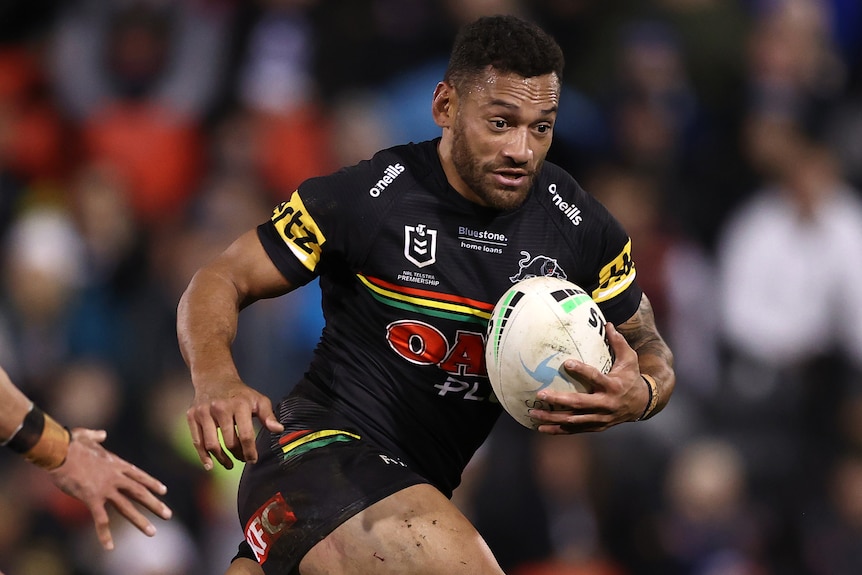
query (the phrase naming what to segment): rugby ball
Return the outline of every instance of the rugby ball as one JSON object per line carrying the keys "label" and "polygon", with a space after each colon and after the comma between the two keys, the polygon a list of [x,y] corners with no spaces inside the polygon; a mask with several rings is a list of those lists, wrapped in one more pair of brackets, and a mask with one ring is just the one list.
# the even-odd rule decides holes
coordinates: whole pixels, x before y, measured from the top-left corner
{"label": "rugby ball", "polygon": [[485,357],[488,376],[495,395],[504,409],[522,425],[533,429],[537,427],[528,414],[528,409],[553,409],[553,406],[536,398],[537,392],[544,389],[584,392],[591,391],[568,374],[562,365],[567,358],[574,358],[591,365],[606,374],[613,364],[613,355],[607,341],[604,315],[588,293],[573,282],[550,276],[537,276],[517,282],[503,294],[495,305],[487,330]]}

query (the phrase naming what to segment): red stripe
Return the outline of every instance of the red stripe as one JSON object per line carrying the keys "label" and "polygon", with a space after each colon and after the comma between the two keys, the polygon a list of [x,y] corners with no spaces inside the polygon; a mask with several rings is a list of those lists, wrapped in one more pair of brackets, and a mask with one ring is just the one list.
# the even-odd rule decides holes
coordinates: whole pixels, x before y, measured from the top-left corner
{"label": "red stripe", "polygon": [[490,311],[494,310],[494,304],[491,304],[458,296],[447,294],[443,294],[435,292],[393,284],[383,280],[369,276],[364,276],[372,283],[390,290],[405,294],[418,296],[423,298],[462,304],[468,305],[480,309]]}
{"label": "red stripe", "polygon": [[284,445],[294,440],[311,432],[311,430],[300,430],[281,437],[279,440],[279,445]]}

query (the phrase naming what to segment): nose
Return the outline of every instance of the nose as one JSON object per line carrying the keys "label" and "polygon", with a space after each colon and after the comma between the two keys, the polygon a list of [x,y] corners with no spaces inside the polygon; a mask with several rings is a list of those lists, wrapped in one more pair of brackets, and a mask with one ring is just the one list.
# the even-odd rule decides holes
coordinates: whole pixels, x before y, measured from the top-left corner
{"label": "nose", "polygon": [[511,130],[509,138],[503,150],[504,156],[511,159],[514,164],[519,165],[523,165],[528,163],[532,157],[533,151],[530,146],[530,136],[528,128],[524,127],[519,129]]}

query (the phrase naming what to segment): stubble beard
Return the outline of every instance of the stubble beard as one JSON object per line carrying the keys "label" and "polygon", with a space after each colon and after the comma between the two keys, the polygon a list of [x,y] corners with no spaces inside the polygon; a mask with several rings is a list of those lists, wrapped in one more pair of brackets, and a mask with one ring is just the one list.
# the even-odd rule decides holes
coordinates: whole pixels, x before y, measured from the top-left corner
{"label": "stubble beard", "polygon": [[530,174],[521,186],[515,187],[500,187],[493,182],[493,171],[502,167],[489,163],[480,165],[471,150],[463,129],[456,121],[453,133],[451,158],[453,165],[460,178],[481,201],[488,207],[503,211],[513,210],[523,204],[527,197],[535,176],[541,166],[537,166],[536,172]]}

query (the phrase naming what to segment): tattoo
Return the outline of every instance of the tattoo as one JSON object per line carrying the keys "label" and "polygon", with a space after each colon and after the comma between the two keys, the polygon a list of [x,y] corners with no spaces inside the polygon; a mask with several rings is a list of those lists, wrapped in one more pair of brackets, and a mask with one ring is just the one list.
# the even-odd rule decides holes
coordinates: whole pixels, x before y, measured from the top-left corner
{"label": "tattoo", "polygon": [[647,354],[657,356],[666,362],[668,366],[673,366],[673,355],[669,347],[659,333],[655,322],[654,311],[645,293],[641,299],[638,309],[630,319],[615,328],[623,335],[633,349],[640,355]]}

